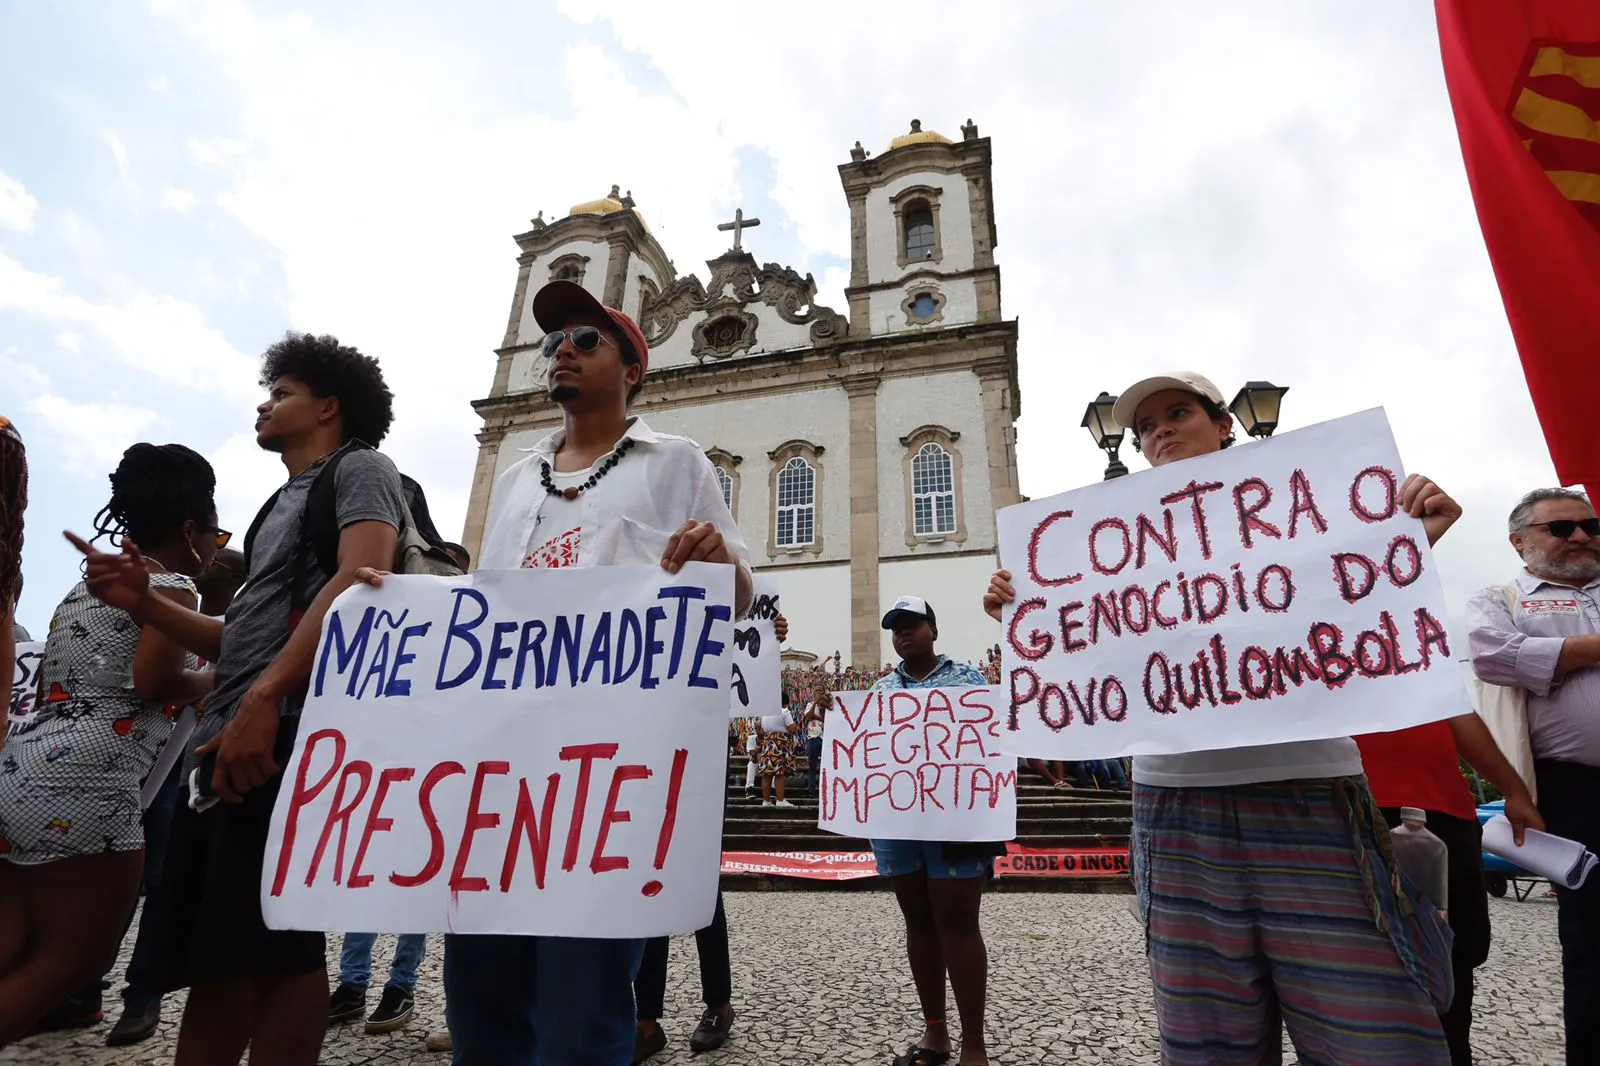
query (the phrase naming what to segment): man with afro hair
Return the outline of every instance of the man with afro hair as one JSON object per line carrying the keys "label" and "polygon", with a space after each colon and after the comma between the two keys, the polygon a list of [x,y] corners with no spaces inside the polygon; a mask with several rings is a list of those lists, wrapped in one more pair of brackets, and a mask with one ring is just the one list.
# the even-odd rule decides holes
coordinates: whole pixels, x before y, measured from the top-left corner
{"label": "man with afro hair", "polygon": [[[401,478],[393,462],[376,450],[392,423],[392,396],[376,360],[328,336],[291,333],[265,351],[260,383],[268,395],[255,411],[258,446],[281,456],[289,479],[262,508],[246,546],[248,576],[224,620],[188,610],[149,592],[148,569],[135,543],[125,539],[121,554],[98,553],[81,543],[93,594],[216,665],[216,683],[185,759],[184,780],[194,772],[197,788],[174,818],[163,879],[175,890],[157,896],[153,983],[163,992],[190,988],[179,1040],[178,1061],[199,1066],[235,1066],[248,1047],[252,1062],[312,1066],[321,1052],[329,1001],[323,933],[267,930],[258,898],[265,842],[284,764],[292,750],[303,694],[326,610],[363,567],[391,568],[404,515]],[[332,478],[338,531],[336,567],[330,573],[301,536],[312,484],[324,473]]]}

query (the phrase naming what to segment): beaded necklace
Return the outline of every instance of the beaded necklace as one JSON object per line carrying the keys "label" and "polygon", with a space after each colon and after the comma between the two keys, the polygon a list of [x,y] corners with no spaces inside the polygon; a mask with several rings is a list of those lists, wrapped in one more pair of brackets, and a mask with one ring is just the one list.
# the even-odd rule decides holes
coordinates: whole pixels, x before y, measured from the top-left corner
{"label": "beaded necklace", "polygon": [[630,437],[623,439],[597,470],[580,485],[558,488],[553,481],[551,464],[546,460],[541,460],[541,482],[547,493],[552,496],[560,496],[569,501],[576,499],[581,493],[591,488],[616,466],[637,441]]}

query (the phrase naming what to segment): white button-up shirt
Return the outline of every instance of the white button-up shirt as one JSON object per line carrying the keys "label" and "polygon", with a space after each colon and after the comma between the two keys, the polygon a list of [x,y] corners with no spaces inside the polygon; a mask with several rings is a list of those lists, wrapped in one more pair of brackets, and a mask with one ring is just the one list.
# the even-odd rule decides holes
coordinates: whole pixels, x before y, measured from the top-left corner
{"label": "white button-up shirt", "polygon": [[[652,431],[642,419],[634,418],[623,437],[636,443],[607,474],[578,497],[583,531],[578,566],[659,563],[671,535],[689,520],[713,523],[747,576],[750,571],[747,547],[726,505],[710,462],[695,442],[685,437]],[[479,563],[483,569],[519,569],[528,552],[541,507],[550,496],[541,481],[542,463],[552,463],[565,434],[559,429],[539,442],[499,477],[492,492]]]}

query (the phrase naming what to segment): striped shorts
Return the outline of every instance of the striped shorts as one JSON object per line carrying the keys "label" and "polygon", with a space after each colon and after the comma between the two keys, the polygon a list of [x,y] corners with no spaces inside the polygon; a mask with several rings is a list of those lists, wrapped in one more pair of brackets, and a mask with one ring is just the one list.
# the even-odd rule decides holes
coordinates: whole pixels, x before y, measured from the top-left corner
{"label": "striped shorts", "polygon": [[1146,932],[1164,1065],[1281,1063],[1283,1027],[1306,1066],[1448,1066],[1450,1060],[1437,1014],[1452,996],[1451,935],[1445,920],[1396,869],[1385,828],[1363,777],[1208,788],[1134,787],[1133,872]]}

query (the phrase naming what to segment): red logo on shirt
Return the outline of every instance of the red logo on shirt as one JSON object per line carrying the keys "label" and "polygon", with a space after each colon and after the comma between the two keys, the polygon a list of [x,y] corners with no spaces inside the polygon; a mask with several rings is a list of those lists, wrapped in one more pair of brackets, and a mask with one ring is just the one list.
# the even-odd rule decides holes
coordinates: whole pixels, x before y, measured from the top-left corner
{"label": "red logo on shirt", "polygon": [[549,540],[524,558],[521,568],[563,568],[576,566],[581,538],[581,527],[575,527]]}
{"label": "red logo on shirt", "polygon": [[1551,613],[1576,614],[1579,609],[1578,601],[1574,599],[1544,599],[1540,600],[1525,600],[1520,603],[1524,612],[1530,614]]}

